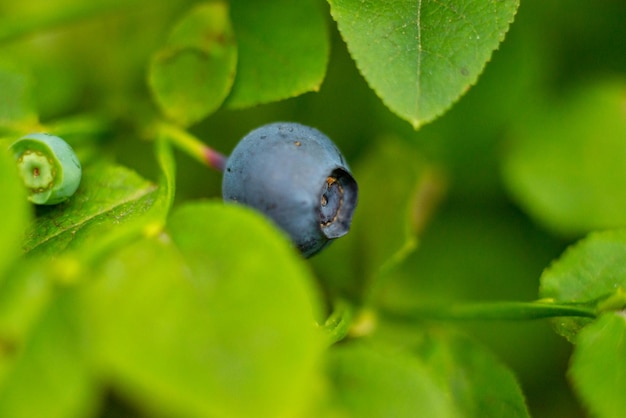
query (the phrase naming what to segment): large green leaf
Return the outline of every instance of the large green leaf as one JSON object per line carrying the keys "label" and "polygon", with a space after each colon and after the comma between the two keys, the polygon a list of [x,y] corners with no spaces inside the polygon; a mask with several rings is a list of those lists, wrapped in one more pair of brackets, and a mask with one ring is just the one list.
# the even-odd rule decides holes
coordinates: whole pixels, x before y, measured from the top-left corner
{"label": "large green leaf", "polygon": [[328,0],[331,6],[331,13],[361,73],[387,106],[400,117],[407,120],[416,128],[440,115],[456,101],[477,79],[494,50],[498,47],[514,17],[519,2],[515,0],[488,2],[480,0],[464,0],[448,3],[432,0]]}
{"label": "large green leaf", "polygon": [[396,418],[431,417],[459,417],[458,413],[447,394],[430,375],[426,366],[416,358],[405,353],[362,343],[351,343],[333,347],[328,354],[328,371],[332,386],[333,399],[335,406],[349,417],[368,418],[392,417]]}
{"label": "large green leaf", "polygon": [[98,363],[123,395],[144,408],[171,412],[175,416],[247,417],[299,416],[312,400],[311,385],[316,383],[316,367],[323,345],[323,335],[315,326],[317,307],[311,278],[299,256],[284,237],[258,215],[246,209],[216,202],[188,205],[175,212],[169,223],[170,234],[132,244],[101,266],[99,276],[83,295],[86,324],[96,342]]}
{"label": "large green leaf", "polygon": [[284,99],[296,96],[306,92],[318,90],[324,78],[329,54],[329,45],[324,10],[316,0],[300,0],[296,2],[289,0],[267,0],[260,3],[254,0],[233,0],[232,5],[232,18],[239,50],[239,62],[234,87],[227,101],[228,107],[241,108]]}
{"label": "large green leaf", "polygon": [[37,218],[30,227],[23,245],[25,251],[35,254],[57,254],[69,246],[76,248],[85,245],[86,240],[100,238],[102,233],[107,232],[113,227],[130,219],[135,215],[143,213],[152,205],[155,197],[155,186],[127,168],[105,164],[98,164],[84,169],[81,184],[78,190],[68,201],[55,206],[39,208]]}
{"label": "large green leaf", "polygon": [[595,417],[602,418],[615,418],[623,416],[626,406],[626,399],[623,395],[626,391],[626,375],[624,371],[626,367],[626,319],[624,312],[607,314],[580,332],[576,339],[576,345],[571,363],[570,374],[578,394]]}
{"label": "large green leaf", "polygon": [[626,91],[626,81],[622,80],[597,82],[575,92],[571,96],[538,109],[536,113],[519,123],[514,139],[509,145],[507,157],[504,161],[504,174],[509,189],[525,210],[548,228],[565,235],[580,235],[593,230],[626,226],[626,196],[623,192],[623,186],[626,182],[626,113],[624,109],[624,95]]}
{"label": "large green leaf", "polygon": [[20,242],[22,241],[29,217],[29,205],[26,199],[26,190],[21,180],[18,175],[15,162],[11,156],[4,149],[0,149],[0,190],[3,195],[2,202],[3,208],[0,217],[0,282],[2,282],[4,273],[8,266],[20,253]]}
{"label": "large green leaf", "polygon": [[427,336],[422,340],[417,348],[417,353],[429,370],[431,375],[436,380],[448,390],[458,410],[464,412],[458,416],[478,418],[523,417],[529,417],[523,394],[512,372],[503,365],[490,353],[467,337],[443,332],[438,332]]}
{"label": "large green leaf", "polygon": [[228,14],[228,5],[222,1],[198,4],[176,24],[171,33],[166,46],[153,57],[149,71],[149,83],[153,94],[160,107],[167,116],[180,124],[187,125],[200,121],[218,108],[229,93],[234,79],[237,60],[237,50],[233,32]]}
{"label": "large green leaf", "polygon": [[[0,380],[0,416],[15,418],[48,417],[53,418],[68,418],[86,416],[93,411],[96,400],[96,385],[90,374],[77,322],[77,313],[68,297],[59,297],[50,304],[32,330],[27,339],[16,348],[17,352],[4,378]],[[3,360],[0,352],[0,368]]]}
{"label": "large green leaf", "polygon": [[[594,303],[597,299],[604,298],[621,289],[626,289],[626,230],[593,233],[570,248],[542,274],[540,292],[541,296],[545,298],[552,298],[559,302],[587,302]],[[555,324],[558,332],[571,340],[581,328],[588,324],[591,320],[582,318],[560,318]]]}

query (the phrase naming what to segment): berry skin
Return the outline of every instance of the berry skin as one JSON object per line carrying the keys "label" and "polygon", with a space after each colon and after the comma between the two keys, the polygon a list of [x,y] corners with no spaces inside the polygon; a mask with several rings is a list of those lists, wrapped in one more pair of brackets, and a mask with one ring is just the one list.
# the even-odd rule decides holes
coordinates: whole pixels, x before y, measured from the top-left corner
{"label": "berry skin", "polygon": [[31,133],[11,144],[9,148],[12,153],[17,164],[19,173],[29,192],[28,199],[33,203],[41,205],[50,205],[60,203],[72,196],[79,186],[82,174],[81,165],[72,148],[62,139],[56,136],[44,133]]}
{"label": "berry skin", "polygon": [[227,160],[223,180],[222,191],[224,200],[248,205],[264,213],[289,235],[297,247],[305,257],[310,257],[322,249],[333,239],[343,236],[348,232],[357,202],[358,188],[341,153],[329,138],[316,129],[296,123],[280,122],[266,125],[252,131],[241,140]]}

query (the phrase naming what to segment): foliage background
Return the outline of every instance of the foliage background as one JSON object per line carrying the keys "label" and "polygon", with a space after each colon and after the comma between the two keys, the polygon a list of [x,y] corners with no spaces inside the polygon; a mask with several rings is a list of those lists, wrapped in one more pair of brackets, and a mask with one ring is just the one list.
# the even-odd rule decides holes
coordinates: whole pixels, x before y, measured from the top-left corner
{"label": "foliage background", "polygon": [[[549,217],[533,209],[538,199],[516,183],[526,172],[536,170],[531,157],[527,167],[510,168],[519,142],[539,136],[549,120],[567,120],[567,103],[575,103],[577,115],[593,114],[593,103],[586,109],[585,89],[608,85],[610,91],[620,91],[625,104],[626,34],[626,8],[621,0],[582,1],[550,0],[523,0],[514,23],[478,81],[445,115],[416,131],[388,110],[360,75],[323,1],[331,47],[326,76],[318,92],[242,110],[223,108],[189,129],[217,150],[228,153],[245,133],[266,122],[287,119],[315,126],[333,138],[357,172],[367,173],[370,167],[388,168],[376,158],[396,146],[400,151],[390,157],[390,161],[403,154],[427,171],[428,196],[419,201],[426,207],[413,208],[420,216],[412,225],[418,233],[418,249],[386,273],[381,299],[391,305],[472,300],[536,300],[540,274],[567,246],[597,225],[564,231]],[[110,115],[115,126],[83,150],[83,160],[111,158],[157,183],[160,176],[151,141],[143,141],[134,118],[149,117],[155,109],[146,80],[146,69],[152,53],[161,47],[173,22],[188,8],[190,2],[108,2],[104,12],[93,17],[65,16],[59,12],[73,3],[69,0],[49,1],[0,2],[0,15],[8,33],[8,22],[36,22],[43,16],[61,16],[48,29],[5,39],[0,28],[0,57],[30,70],[35,81],[33,98],[43,123],[83,112]],[[566,378],[572,346],[554,332],[548,321],[516,322],[463,322],[457,326],[479,339],[512,369],[520,381],[533,417],[567,417],[586,416]],[[355,255],[345,255],[351,245],[349,236],[309,263],[320,281],[354,294],[357,282],[367,277],[366,264],[356,268],[364,277],[342,275],[355,261]],[[176,204],[202,198],[220,197],[221,174],[206,169],[187,155],[176,152],[178,176]],[[554,127],[554,148],[545,152],[556,168],[567,163],[573,131]],[[590,131],[582,149],[596,150],[607,130],[600,114],[583,125]],[[601,180],[603,195],[623,202],[624,170]],[[374,174],[372,182],[382,191],[398,176],[407,179],[401,186],[411,190],[411,173],[391,170]],[[373,200],[377,211],[360,208],[362,217],[372,213],[391,218],[400,216],[391,202]],[[595,164],[609,164],[602,160],[621,148],[618,141],[609,144]],[[95,11],[106,2],[92,2]],[[354,222],[366,224],[372,220],[360,218]],[[619,223],[599,226],[624,226]]]}

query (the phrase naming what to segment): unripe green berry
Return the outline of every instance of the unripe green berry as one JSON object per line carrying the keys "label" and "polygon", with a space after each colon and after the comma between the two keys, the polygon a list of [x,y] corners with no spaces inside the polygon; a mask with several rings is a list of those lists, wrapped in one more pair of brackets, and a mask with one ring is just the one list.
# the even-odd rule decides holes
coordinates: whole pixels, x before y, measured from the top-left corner
{"label": "unripe green berry", "polygon": [[81,165],[73,149],[62,139],[56,136],[44,133],[33,133],[23,137],[12,144],[10,148],[17,163],[19,173],[29,192],[28,199],[35,204],[44,205],[56,204],[64,201],[74,194],[80,183],[82,172]]}

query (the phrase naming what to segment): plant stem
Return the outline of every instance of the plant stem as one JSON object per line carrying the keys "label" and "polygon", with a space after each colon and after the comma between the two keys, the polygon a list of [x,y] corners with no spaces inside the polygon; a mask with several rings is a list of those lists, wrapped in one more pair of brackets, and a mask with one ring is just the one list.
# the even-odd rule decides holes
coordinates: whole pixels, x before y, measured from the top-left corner
{"label": "plant stem", "polygon": [[166,137],[168,141],[192,157],[210,168],[223,172],[225,168],[227,157],[205,144],[197,138],[185,130],[171,124],[165,123],[159,124],[159,132]]}
{"label": "plant stem", "polygon": [[596,310],[587,305],[577,304],[560,304],[542,301],[528,302],[508,302],[495,302],[475,303],[425,308],[418,308],[402,311],[380,308],[380,314],[394,320],[404,321],[425,320],[525,320],[564,317],[577,317],[596,318]]}

